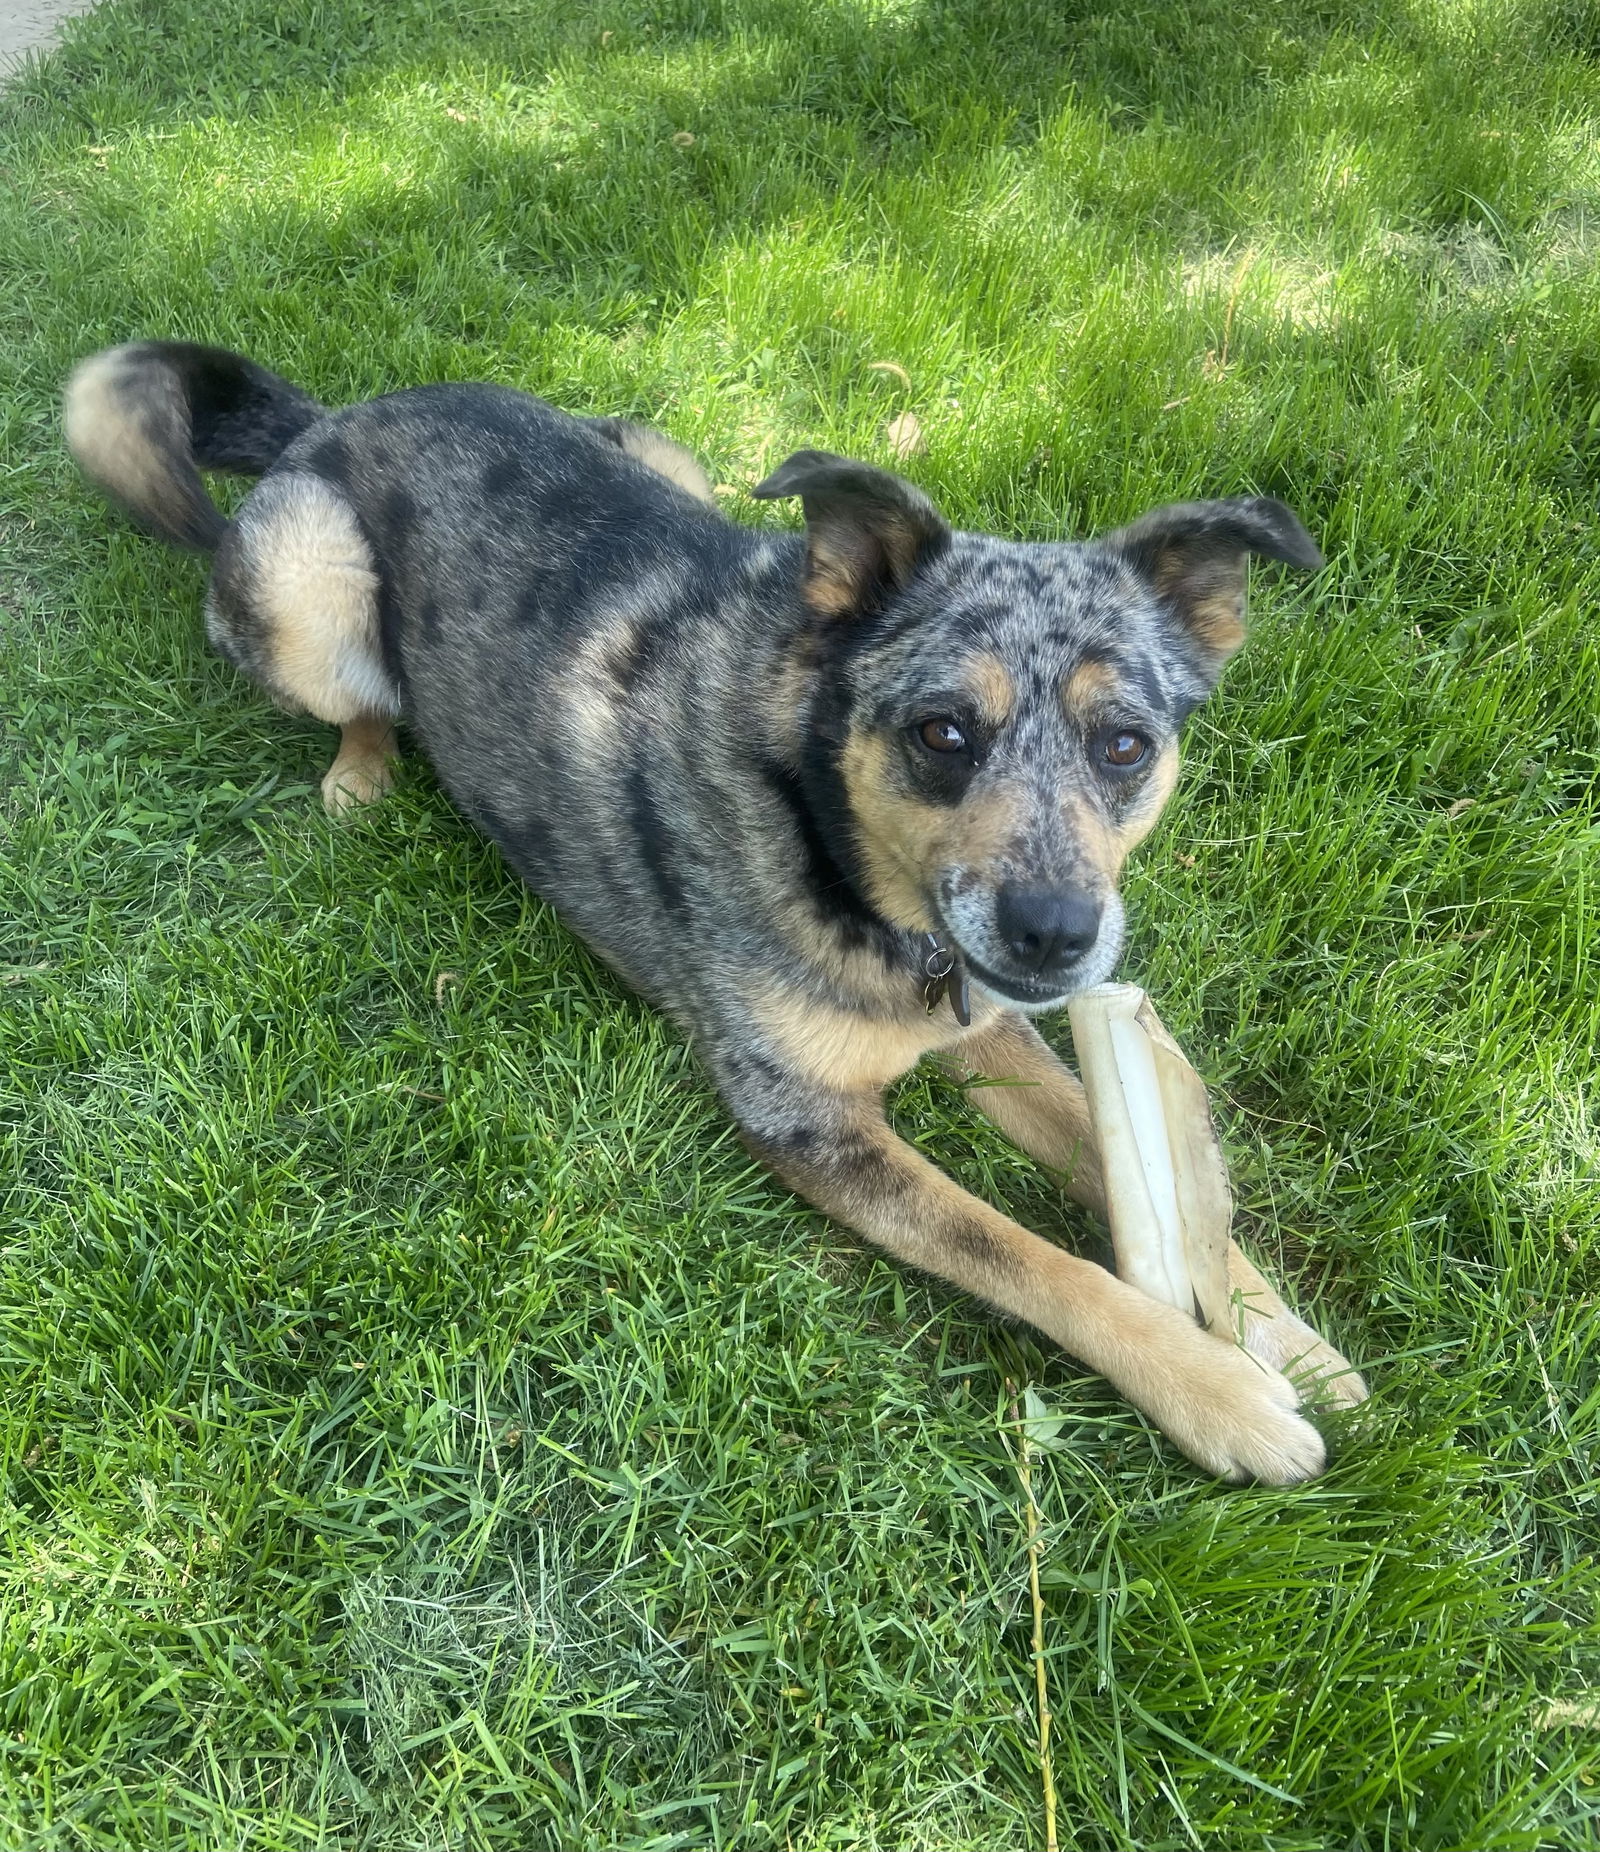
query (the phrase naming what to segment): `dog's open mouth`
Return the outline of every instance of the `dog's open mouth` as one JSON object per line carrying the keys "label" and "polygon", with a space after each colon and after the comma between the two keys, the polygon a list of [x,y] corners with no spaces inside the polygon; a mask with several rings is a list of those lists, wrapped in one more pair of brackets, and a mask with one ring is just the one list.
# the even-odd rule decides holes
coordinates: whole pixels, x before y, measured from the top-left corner
{"label": "dog's open mouth", "polygon": [[962,948],[958,948],[973,981],[995,994],[1014,1002],[1038,1009],[1064,1003],[1081,985],[1068,978],[1064,983],[1059,980],[1046,984],[1020,978],[1001,976],[974,959]]}
{"label": "dog's open mouth", "polygon": [[1036,1010],[1041,1010],[1062,1004],[1085,983],[1070,975],[1045,984],[1025,977],[1001,975],[973,956],[944,922],[942,912],[936,909],[935,917],[943,934],[967,968],[972,980],[991,993],[1008,1001]]}

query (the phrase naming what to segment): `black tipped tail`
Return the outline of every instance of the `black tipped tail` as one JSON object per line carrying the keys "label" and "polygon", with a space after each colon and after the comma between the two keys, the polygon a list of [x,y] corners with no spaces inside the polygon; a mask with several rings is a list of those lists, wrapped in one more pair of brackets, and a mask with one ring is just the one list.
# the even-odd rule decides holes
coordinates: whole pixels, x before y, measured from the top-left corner
{"label": "black tipped tail", "polygon": [[201,483],[199,467],[257,476],[271,466],[289,443],[323,415],[323,408],[295,385],[229,351],[178,342],[141,342],[103,351],[82,363],[72,375],[64,395],[67,444],[85,473],[144,526],[173,545],[199,551],[213,551],[227,523]]}

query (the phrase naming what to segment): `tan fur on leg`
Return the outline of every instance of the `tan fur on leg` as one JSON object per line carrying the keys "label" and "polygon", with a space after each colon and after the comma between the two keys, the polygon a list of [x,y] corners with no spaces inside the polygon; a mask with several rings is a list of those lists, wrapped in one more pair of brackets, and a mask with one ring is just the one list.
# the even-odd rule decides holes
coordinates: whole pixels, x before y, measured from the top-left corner
{"label": "tan fur on leg", "polygon": [[399,753],[394,724],[383,716],[365,716],[344,723],[339,750],[321,785],[324,806],[330,815],[338,816],[378,801],[395,783],[394,762]]}
{"label": "tan fur on leg", "polygon": [[1065,1175],[1069,1194],[1104,1221],[1107,1208],[1083,1084],[1062,1063],[1031,1024],[1018,1014],[1006,1013],[996,1022],[963,1038],[939,1060],[957,1079],[968,1083],[967,1096],[1025,1152],[1043,1167]]}
{"label": "tan fur on leg", "polygon": [[[968,1087],[969,1097],[1024,1151],[1049,1170],[1067,1173],[1069,1193],[1104,1221],[1107,1213],[1083,1087],[1024,1018],[1008,1013],[995,1024],[965,1038],[942,1060],[960,1078],[990,1082]],[[1247,1351],[1313,1393],[1342,1406],[1355,1405],[1368,1397],[1365,1383],[1349,1362],[1291,1310],[1238,1246],[1229,1241],[1229,1277],[1239,1318],[1238,1333]]]}
{"label": "tan fur on leg", "polygon": [[378,575],[372,554],[348,501],[331,485],[312,475],[290,473],[268,477],[248,499],[223,541],[207,602],[207,633],[219,651],[268,689],[274,698],[341,726],[399,710],[398,692],[384,665],[378,631]]}
{"label": "tan fur on leg", "polygon": [[780,1148],[755,1147],[792,1187],[893,1254],[973,1293],[1041,1330],[1108,1380],[1195,1461],[1221,1477],[1289,1484],[1320,1472],[1325,1452],[1318,1432],[1297,1414],[1292,1384],[1231,1342],[1203,1331],[1192,1318],[1143,1294],[1095,1264],[1070,1256],[966,1192],[892,1132],[875,1093],[830,1098],[804,1136]]}

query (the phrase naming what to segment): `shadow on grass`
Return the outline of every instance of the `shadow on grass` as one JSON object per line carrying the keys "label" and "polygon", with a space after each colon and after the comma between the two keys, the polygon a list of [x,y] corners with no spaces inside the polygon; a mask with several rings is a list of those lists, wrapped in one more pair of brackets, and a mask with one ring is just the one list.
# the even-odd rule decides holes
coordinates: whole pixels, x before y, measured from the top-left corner
{"label": "shadow on grass", "polygon": [[[1547,203],[1574,150],[1547,97],[1547,134],[1528,134],[1516,106],[1566,56],[1567,12],[1514,44],[1479,18],[1414,3],[1096,8],[984,0],[801,8],[769,4],[660,8],[320,4],[297,12],[263,1],[229,10],[161,0],[81,22],[58,61],[23,85],[13,103],[24,136],[72,112],[76,133],[45,129],[59,156],[36,182],[44,214],[21,232],[41,287],[76,304],[69,338],[54,318],[18,351],[25,387],[44,393],[83,347],[130,332],[182,334],[248,348],[337,402],[437,377],[498,377],[579,406],[668,416],[678,434],[740,469],[827,426],[881,444],[885,360],[913,362],[932,453],[922,473],[971,522],[1038,534],[1126,517],[1142,490],[1105,466],[1106,452],[1158,457],[1168,495],[1252,487],[1290,496],[1326,524],[1356,459],[1356,423],[1298,405],[1294,373],[1337,374],[1343,405],[1392,404],[1421,332],[1437,317],[1483,321],[1480,393],[1524,389],[1499,346],[1528,254],[1560,240]],[[974,354],[1003,370],[1020,325],[1060,331],[1034,369],[1075,381],[1019,420],[1013,405],[986,445],[970,443],[985,395]],[[1538,387],[1579,425],[1600,383],[1595,352],[1573,340]],[[1581,495],[1594,483],[1593,450],[1520,462]],[[964,388],[962,462],[948,467],[939,424]],[[722,330],[680,327],[706,298],[728,303]],[[677,403],[684,373],[716,381],[704,404]],[[1115,323],[1095,313],[1108,291],[1127,300]]]}
{"label": "shadow on grass", "polygon": [[[957,0],[798,8],[771,4],[623,8],[333,0],[296,12],[266,0],[231,7],[132,1],[76,26],[56,62],[20,86],[12,102],[23,130],[68,110],[93,148],[143,134],[178,143],[168,164],[151,159],[143,185],[84,174],[86,202],[152,234],[146,247],[105,253],[123,288],[139,292],[142,259],[165,270],[174,259],[168,215],[203,246],[244,243],[272,283],[336,289],[376,275],[396,305],[441,294],[440,254],[451,251],[528,297],[521,310],[608,328],[689,302],[723,246],[847,202],[861,209],[860,243],[915,249],[916,237],[871,221],[874,192],[923,180],[941,196],[921,227],[930,250],[948,241],[973,181],[1012,150],[1038,146],[1071,183],[1052,203],[1126,241],[1202,259],[1309,205],[1314,260],[1339,260],[1341,198],[1370,220],[1363,160],[1381,143],[1380,203],[1398,229],[1446,234],[1474,227],[1491,238],[1487,263],[1549,189],[1561,137],[1504,132],[1522,77],[1563,56],[1563,9],[1540,45],[1506,46],[1489,25],[1419,4],[1101,7]],[[505,301],[461,275],[463,301],[438,332],[492,347]],[[193,166],[209,154],[221,167],[208,196],[194,197]],[[249,278],[244,253],[209,277],[218,291]],[[1294,130],[1309,112],[1326,144],[1312,149]]]}

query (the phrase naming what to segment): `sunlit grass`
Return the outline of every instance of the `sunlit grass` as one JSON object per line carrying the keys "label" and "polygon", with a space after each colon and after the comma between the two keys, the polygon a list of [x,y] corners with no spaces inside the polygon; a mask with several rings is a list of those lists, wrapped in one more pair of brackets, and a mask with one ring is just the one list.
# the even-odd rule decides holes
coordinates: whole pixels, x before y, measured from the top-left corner
{"label": "sunlit grass", "polygon": [[[1043,1844],[1022,1512],[1002,1431],[1008,1380],[1036,1384],[1064,1425],[1037,1465],[1063,1843],[1087,1851],[1567,1848],[1598,1843],[1593,1730],[1549,1723],[1595,1683],[1600,818],[1599,32],[1571,0],[1076,6],[1038,0],[595,7],[500,0],[121,0],[85,22],[0,105],[0,765],[0,1135],[4,1141],[0,1842],[26,1848],[1003,1849]],[[420,768],[380,815],[340,831],[315,806],[326,733],[268,709],[202,649],[199,570],[130,532],[76,481],[54,426],[60,376],[86,350],[142,332],[237,345],[335,402],[428,379],[485,377],[665,424],[737,487],[800,443],[888,459],[887,421],[913,410],[929,445],[911,467],[959,524],[1036,537],[1085,532],[1166,499],[1260,489],[1293,502],[1331,558],[1311,585],[1258,584],[1255,640],[1190,734],[1186,785],[1129,881],[1136,930],[1128,961],[1215,1086],[1248,1236],[1378,1391],[1323,1482],[1291,1493],[1217,1491],[1048,1346],[861,1252],[752,1168],[673,1034],[626,998],[462,826]],[[1096,1238],[943,1081],[916,1078],[896,1108],[922,1149],[1049,1235]]]}

